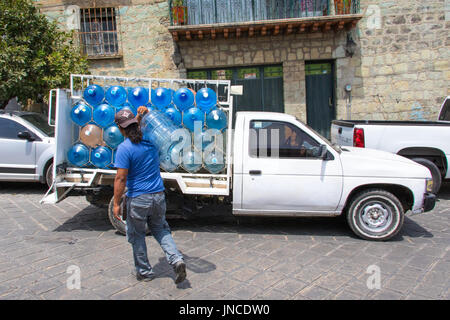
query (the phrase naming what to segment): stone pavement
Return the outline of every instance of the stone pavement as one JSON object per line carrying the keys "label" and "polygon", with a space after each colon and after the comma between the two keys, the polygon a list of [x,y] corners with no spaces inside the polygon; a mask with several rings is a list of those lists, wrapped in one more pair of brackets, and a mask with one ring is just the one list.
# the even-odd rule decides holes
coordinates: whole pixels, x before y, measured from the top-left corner
{"label": "stone pavement", "polygon": [[[158,276],[154,281],[143,283],[137,282],[131,274],[133,268],[131,249],[124,236],[117,234],[108,221],[106,211],[92,206],[82,197],[72,197],[56,205],[40,205],[39,201],[46,190],[42,185],[26,183],[0,183],[0,299],[267,299],[450,299],[450,185],[445,185],[439,196],[440,201],[433,212],[412,216],[407,215],[401,234],[389,242],[369,242],[356,238],[341,218],[291,219],[278,219],[268,218],[252,220],[240,225],[230,216],[184,220],[170,220],[174,239],[186,258],[188,279],[177,286],[174,282],[175,275],[167,263],[161,250],[153,238],[148,238],[149,258]],[[78,273],[81,289],[76,288]]]}

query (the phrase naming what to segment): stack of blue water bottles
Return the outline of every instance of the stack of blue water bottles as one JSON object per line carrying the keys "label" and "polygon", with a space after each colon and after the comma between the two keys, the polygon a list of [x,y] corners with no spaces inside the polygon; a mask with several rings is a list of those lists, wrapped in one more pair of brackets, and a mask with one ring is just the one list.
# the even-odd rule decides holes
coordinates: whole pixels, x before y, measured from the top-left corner
{"label": "stack of blue water bottles", "polygon": [[141,127],[145,139],[151,140],[159,149],[161,168],[168,172],[172,172],[181,169],[191,173],[198,172],[203,168],[212,173],[219,173],[225,169],[225,161],[224,152],[225,148],[226,128],[228,123],[227,114],[218,106],[216,92],[209,88],[202,88],[196,94],[192,89],[182,88],[175,91],[169,88],[159,87],[150,91],[144,87],[125,88],[121,86],[109,86],[106,91],[100,86],[95,84],[87,87],[83,93],[83,100],[76,102],[71,111],[71,120],[80,127],[79,138],[68,152],[68,159],[71,164],[77,167],[93,167],[105,169],[113,168],[116,148],[124,139],[114,121],[115,113],[124,108],[129,108],[136,116],[138,107],[144,105],[149,109],[149,113],[142,120]]}

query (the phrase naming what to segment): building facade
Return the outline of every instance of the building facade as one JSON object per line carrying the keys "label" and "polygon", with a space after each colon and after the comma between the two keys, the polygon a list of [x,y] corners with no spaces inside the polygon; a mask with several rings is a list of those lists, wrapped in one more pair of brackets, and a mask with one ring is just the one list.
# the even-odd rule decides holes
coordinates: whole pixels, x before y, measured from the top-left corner
{"label": "building facade", "polygon": [[330,121],[336,119],[417,120],[435,119],[445,96],[450,95],[450,0],[419,1],[415,0],[382,1],[376,0],[120,0],[35,0],[41,11],[50,19],[58,21],[62,28],[74,30],[85,53],[89,56],[92,74],[105,74],[123,76],[228,79],[234,84],[243,86],[243,96],[235,96],[236,110],[256,110],[285,112],[296,116],[328,137]]}

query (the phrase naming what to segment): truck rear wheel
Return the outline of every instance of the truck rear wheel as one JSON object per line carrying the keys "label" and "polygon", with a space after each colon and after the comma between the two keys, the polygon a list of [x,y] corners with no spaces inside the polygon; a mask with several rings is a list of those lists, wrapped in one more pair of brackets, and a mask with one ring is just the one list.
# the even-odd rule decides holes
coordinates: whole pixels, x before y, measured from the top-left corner
{"label": "truck rear wheel", "polygon": [[433,184],[432,193],[437,194],[441,186],[442,180],[442,178],[441,173],[438,167],[431,161],[427,159],[421,158],[413,158],[411,160],[422,165],[426,167],[430,170],[431,176],[432,174]]}
{"label": "truck rear wheel", "polygon": [[399,232],[402,227],[404,219],[404,210],[402,205],[396,196],[389,192],[379,189],[370,189],[358,193],[351,201],[346,214],[348,224],[354,233],[361,238],[368,240],[384,241],[393,237]]}

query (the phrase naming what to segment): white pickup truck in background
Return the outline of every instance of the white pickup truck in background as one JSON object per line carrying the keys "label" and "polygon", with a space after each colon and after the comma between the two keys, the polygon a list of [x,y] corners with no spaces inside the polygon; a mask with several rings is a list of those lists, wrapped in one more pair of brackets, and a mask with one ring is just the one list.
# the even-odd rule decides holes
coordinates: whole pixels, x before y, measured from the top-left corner
{"label": "white pickup truck in background", "polygon": [[[168,206],[180,204],[180,210],[188,203],[222,202],[233,206],[229,208],[236,216],[276,216],[305,217],[345,216],[350,227],[359,237],[370,240],[388,240],[401,230],[406,212],[419,213],[432,210],[435,205],[435,195],[431,193],[431,174],[426,168],[408,159],[382,151],[353,148],[342,148],[335,146],[292,115],[266,112],[237,112],[234,127],[232,116],[228,117],[225,170],[219,174],[200,172],[191,174],[180,170],[173,172],[160,172],[165,184]],[[56,148],[54,164],[54,183],[40,203],[56,203],[69,196],[91,196],[102,195],[111,205],[113,198],[113,186],[116,169],[83,168],[71,167],[67,159],[67,152],[77,138],[79,130],[70,119],[70,111],[77,96],[72,87],[70,91],[56,89],[56,108],[55,124]],[[153,83],[179,83],[183,86],[199,84],[225,85],[225,92],[231,92],[230,81],[163,79],[132,79],[147,84],[150,89]],[[110,204],[108,213],[112,224],[119,232],[125,233],[125,221],[114,218]],[[83,75],[75,76],[84,81],[116,81],[114,77]],[[229,95],[227,100],[219,102],[223,109],[232,114],[233,100]]]}
{"label": "white pickup truck in background", "polygon": [[427,167],[431,172],[433,179],[433,193],[438,193],[443,179],[450,179],[450,173],[448,160],[450,156],[450,96],[443,101],[437,121],[383,121],[361,120],[336,120],[332,122],[331,131],[331,142],[341,146],[349,146],[387,151],[410,159]]}

